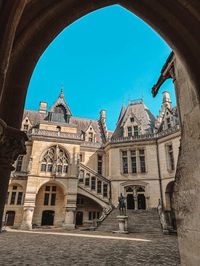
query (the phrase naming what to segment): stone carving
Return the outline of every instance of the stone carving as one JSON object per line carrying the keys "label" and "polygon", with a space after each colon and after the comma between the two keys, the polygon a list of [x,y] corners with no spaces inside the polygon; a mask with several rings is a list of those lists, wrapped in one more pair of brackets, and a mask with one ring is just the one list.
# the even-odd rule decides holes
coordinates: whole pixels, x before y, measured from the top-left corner
{"label": "stone carving", "polygon": [[7,126],[5,122],[4,121],[0,119],[0,164],[2,168],[7,168],[11,170],[14,170],[13,164],[19,155],[22,154],[20,155],[26,154],[26,148],[25,143],[28,139],[26,134],[23,132],[19,130],[12,127]]}

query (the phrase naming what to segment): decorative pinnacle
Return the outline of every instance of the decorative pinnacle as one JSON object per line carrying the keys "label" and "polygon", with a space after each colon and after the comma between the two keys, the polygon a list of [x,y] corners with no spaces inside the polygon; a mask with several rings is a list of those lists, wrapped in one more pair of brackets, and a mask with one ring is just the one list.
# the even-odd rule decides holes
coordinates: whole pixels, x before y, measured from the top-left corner
{"label": "decorative pinnacle", "polygon": [[62,98],[64,98],[64,85],[62,84],[60,93],[59,97]]}

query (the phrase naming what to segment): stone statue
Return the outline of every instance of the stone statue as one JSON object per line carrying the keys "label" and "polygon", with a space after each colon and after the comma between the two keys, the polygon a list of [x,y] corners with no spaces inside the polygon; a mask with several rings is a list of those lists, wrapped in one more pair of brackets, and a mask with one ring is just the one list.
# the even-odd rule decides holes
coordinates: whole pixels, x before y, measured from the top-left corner
{"label": "stone statue", "polygon": [[126,208],[125,197],[121,194],[123,193],[121,193],[118,199],[119,205],[120,216],[121,215],[126,215]]}

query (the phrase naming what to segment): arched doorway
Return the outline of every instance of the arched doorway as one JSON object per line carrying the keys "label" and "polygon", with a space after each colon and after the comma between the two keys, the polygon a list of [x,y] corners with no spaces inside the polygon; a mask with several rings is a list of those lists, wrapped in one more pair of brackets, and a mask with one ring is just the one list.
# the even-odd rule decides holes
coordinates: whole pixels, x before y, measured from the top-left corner
{"label": "arched doorway", "polygon": [[169,182],[166,188],[165,195],[166,202],[165,211],[167,217],[168,223],[175,231],[177,229],[176,218],[175,214],[175,210],[173,202],[174,185],[174,181],[170,181],[172,182]]}
{"label": "arched doorway", "polygon": [[15,211],[7,211],[6,213],[6,217],[5,220],[6,218],[5,224],[6,222],[6,226],[13,226],[14,225],[15,217]]}
{"label": "arched doorway", "polygon": [[141,209],[145,210],[146,208],[146,202],[145,191],[145,187],[138,185],[133,185],[126,187],[125,190],[127,205],[127,209],[138,210],[136,209]]}
{"label": "arched doorway", "polygon": [[127,194],[127,209],[135,209],[134,197],[133,194]]}
{"label": "arched doorway", "polygon": [[42,212],[42,218],[41,225],[44,226],[52,226],[54,225],[54,221],[55,211],[50,210],[46,210]]}
{"label": "arched doorway", "polygon": [[143,194],[138,194],[137,198],[138,200],[138,209],[142,209],[145,210],[146,208],[146,202],[145,195]]}

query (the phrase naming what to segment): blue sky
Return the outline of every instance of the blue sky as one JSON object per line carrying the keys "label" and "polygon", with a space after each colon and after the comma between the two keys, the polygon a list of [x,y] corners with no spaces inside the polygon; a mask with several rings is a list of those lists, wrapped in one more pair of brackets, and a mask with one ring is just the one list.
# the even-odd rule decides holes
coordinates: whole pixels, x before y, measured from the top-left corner
{"label": "blue sky", "polygon": [[129,99],[135,99],[143,97],[145,103],[155,116],[157,115],[162,101],[162,91],[166,90],[170,92],[173,105],[175,105],[175,99],[174,88],[172,82],[168,81],[164,84],[157,97],[153,98],[151,94],[151,89],[157,80],[161,69],[171,50],[169,46],[164,42],[158,34],[154,31],[144,22],[136,16],[127,10],[119,6],[115,5],[110,7],[104,8],[89,14],[78,20],[62,31],[57,37],[49,46],[40,58],[34,71],[29,85],[25,109],[38,110],[40,101],[47,101],[49,107],[58,97],[62,84],[64,85],[64,91],[66,99],[74,116],[93,118],[98,118],[100,109],[107,109],[107,124],[109,129],[114,130],[122,103],[123,102],[127,105]]}

